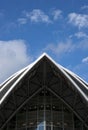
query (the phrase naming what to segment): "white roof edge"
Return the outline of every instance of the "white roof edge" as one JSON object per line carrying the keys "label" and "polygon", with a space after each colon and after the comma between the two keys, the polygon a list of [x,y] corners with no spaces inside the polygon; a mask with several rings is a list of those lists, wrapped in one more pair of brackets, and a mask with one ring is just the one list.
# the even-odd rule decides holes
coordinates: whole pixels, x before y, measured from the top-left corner
{"label": "white roof edge", "polygon": [[[9,85],[7,84],[11,81],[23,71],[28,68],[30,68],[31,64],[33,64],[33,62],[24,68],[18,71],[12,75],[3,82],[0,84],[1,87],[5,82],[7,82],[0,90],[0,91],[7,85]],[[48,55],[46,53],[45,54],[44,52],[37,60],[37,61],[43,57]]]}
{"label": "white roof edge", "polygon": [[[66,72],[62,69],[63,67],[55,62],[47,53],[43,53],[40,57],[28,66],[24,68],[27,68],[22,74],[15,82],[5,94],[0,101],[0,104],[3,102],[6,97],[16,85],[27,73],[35,64],[45,56],[55,64],[67,78],[73,83],[76,88],[83,96],[86,100],[87,102],[88,100],[88,98],[85,94],[78,86]],[[23,69],[22,68],[22,70],[23,70]],[[20,72],[20,71],[19,70],[19,72]]]}
{"label": "white roof edge", "polygon": [[3,82],[0,84],[1,87],[4,83],[9,81],[9,79],[10,79],[16,75],[17,75],[26,69],[26,67],[16,72],[9,77]]}
{"label": "white roof edge", "polygon": [[[15,86],[26,74],[37,62],[45,56],[49,57],[48,56],[46,53],[43,53],[39,58],[32,63],[26,67],[23,69],[19,71],[17,72],[18,75],[18,72],[20,73],[22,70],[24,70],[26,71],[24,71],[24,73],[19,77],[16,81],[5,94],[0,101],[0,104],[3,102],[6,97]],[[0,93],[1,91],[3,89],[6,87],[4,86],[8,85],[10,81],[6,83],[6,85],[4,85],[2,89],[1,89],[0,88]],[[28,68],[26,70],[25,69],[25,68]],[[14,78],[13,77],[13,79],[14,79]],[[17,75],[16,75],[16,76],[17,76]]]}
{"label": "white roof edge", "polygon": [[[88,89],[88,87],[86,86],[87,85],[87,82],[85,81],[80,77],[74,73],[72,71],[68,70],[68,69],[64,68],[65,71],[66,71],[79,81],[86,89]],[[86,84],[86,85],[85,85]]]}
{"label": "white roof edge", "polygon": [[[17,77],[21,73],[28,68],[26,67],[16,72],[16,73],[11,76],[2,83],[1,86],[3,85],[3,87],[1,87],[0,91],[2,91],[6,85],[8,85],[11,81],[14,80],[15,77]],[[5,85],[3,85],[5,83]],[[5,82],[6,82],[6,83]]]}
{"label": "white roof edge", "polygon": [[[67,78],[73,83],[76,88],[82,95],[86,100],[88,103],[88,97],[86,95],[79,87],[73,80],[64,70],[63,67],[64,69],[64,67],[56,63],[49,55],[45,54],[52,62],[56,65]],[[83,84],[83,86],[84,86],[84,85]]]}
{"label": "white roof edge", "polygon": [[[83,86],[87,89],[88,89],[88,87],[85,86],[88,85],[88,83],[85,81],[83,79],[71,71],[67,69],[61,65],[56,63],[50,56],[45,53],[45,54],[50,60],[54,62],[58,68],[58,66],[67,71],[67,72],[70,73],[73,77],[76,78],[80,83],[82,83]],[[82,80],[81,82],[80,80]],[[79,80],[79,79],[81,79]],[[83,82],[85,82],[83,83]],[[84,84],[84,83],[86,83]],[[85,84],[87,84],[85,85]],[[77,78],[78,77],[78,78]],[[79,79],[78,78],[79,78]],[[82,82],[83,81],[83,82]]]}

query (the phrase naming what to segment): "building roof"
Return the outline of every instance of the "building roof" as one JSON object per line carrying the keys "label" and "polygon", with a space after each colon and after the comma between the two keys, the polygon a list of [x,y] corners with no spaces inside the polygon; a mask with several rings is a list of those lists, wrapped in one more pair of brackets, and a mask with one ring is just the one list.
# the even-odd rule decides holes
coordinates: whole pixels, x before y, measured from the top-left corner
{"label": "building roof", "polygon": [[1,104],[8,94],[15,86],[26,74],[38,61],[44,57],[46,57],[54,63],[57,68],[61,70],[61,71],[68,79],[69,80],[74,84],[75,88],[81,95],[81,97],[82,95],[84,99],[88,102],[88,83],[81,78],[77,75],[69,70],[65,68],[59,64],[56,63],[50,56],[45,53],[43,53],[37,60],[29,65],[23,69],[22,69],[14,74],[5,81],[0,85],[0,104]]}
{"label": "building roof", "polygon": [[[37,68],[37,64],[41,63],[44,59],[44,62],[43,63],[47,61],[47,67],[49,63],[50,65],[52,69],[52,70],[57,77],[59,76],[59,72],[60,73],[64,80],[64,82],[66,81],[69,87],[70,86],[69,90],[73,91],[72,92],[72,95],[71,95],[73,99],[71,100],[74,100],[74,97],[75,97],[77,101],[77,98],[78,97],[78,99],[80,96],[80,101],[81,101],[83,106],[85,106],[87,116],[85,120],[85,121],[88,126],[88,120],[87,122],[88,116],[88,83],[86,82],[81,78],[80,77],[69,70],[60,65],[53,60],[50,56],[45,53],[43,54],[35,61],[23,69],[14,74],[5,81],[0,85],[0,103],[1,109],[4,103],[8,98],[11,94],[12,91],[16,89],[18,84],[21,82],[24,77],[30,73],[35,74],[35,72],[31,72]],[[78,111],[78,115],[83,120],[84,120],[84,116],[83,118],[80,114],[83,114],[79,112],[79,110],[77,111],[76,112],[74,107],[73,109],[73,106],[71,106],[70,101],[70,99],[68,102],[66,101],[69,106],[70,106],[72,110],[74,110],[74,114],[75,113],[77,114]],[[55,91],[52,87],[52,89],[56,94],[56,90]],[[57,87],[56,89],[58,90],[59,91]],[[78,95],[76,96],[73,95]],[[75,100],[74,103],[76,102]],[[42,72],[44,73],[44,71]],[[42,74],[44,75],[46,74]],[[50,73],[50,70],[49,71]],[[47,73],[48,75],[48,72]],[[63,92],[64,94],[64,91]],[[58,96],[58,93],[57,94]]]}

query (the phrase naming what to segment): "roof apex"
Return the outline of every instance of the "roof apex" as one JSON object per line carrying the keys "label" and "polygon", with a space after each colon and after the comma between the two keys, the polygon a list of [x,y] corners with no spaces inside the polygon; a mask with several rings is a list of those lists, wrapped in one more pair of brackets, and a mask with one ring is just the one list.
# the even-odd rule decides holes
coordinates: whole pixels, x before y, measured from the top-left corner
{"label": "roof apex", "polygon": [[37,59],[40,59],[44,57],[50,58],[50,56],[45,52],[41,54]]}

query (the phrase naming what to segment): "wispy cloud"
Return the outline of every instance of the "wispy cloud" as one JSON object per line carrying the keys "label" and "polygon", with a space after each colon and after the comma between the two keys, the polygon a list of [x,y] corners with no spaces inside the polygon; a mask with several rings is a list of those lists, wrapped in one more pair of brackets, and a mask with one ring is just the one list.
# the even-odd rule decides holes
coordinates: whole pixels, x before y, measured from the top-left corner
{"label": "wispy cloud", "polygon": [[76,36],[78,39],[83,38],[88,38],[88,35],[86,33],[82,32],[78,32],[73,35]]}
{"label": "wispy cloud", "polygon": [[[43,10],[39,9],[32,9],[34,10],[27,12],[29,11],[23,11],[23,17],[18,18],[17,22],[20,24],[25,24],[29,22],[30,21],[33,23],[42,23],[51,24],[52,23],[56,20],[57,20],[62,17],[62,11],[58,9],[54,9],[49,13],[46,14]],[[53,15],[53,19],[52,17]]]}
{"label": "wispy cloud", "polygon": [[3,18],[5,15],[5,10],[0,10],[0,18]]}
{"label": "wispy cloud", "polygon": [[80,49],[84,51],[88,51],[88,39],[83,39],[85,40],[80,41],[79,45],[75,47],[78,49]]}
{"label": "wispy cloud", "polygon": [[79,29],[84,27],[87,28],[88,28],[88,15],[84,14],[72,13],[71,12],[68,16],[69,23],[73,24],[73,25],[78,27]]}
{"label": "wispy cloud", "polygon": [[58,9],[52,11],[53,19],[56,20],[57,20],[62,17],[62,11]]}
{"label": "wispy cloud", "polygon": [[4,15],[1,11],[0,14],[0,18],[4,16]]}
{"label": "wispy cloud", "polygon": [[88,5],[85,5],[81,7],[82,10],[87,9],[88,9]]}
{"label": "wispy cloud", "polygon": [[59,57],[63,57],[64,55],[67,56],[65,55],[73,53],[76,52],[80,51],[78,52],[82,51],[85,52],[83,51],[88,51],[88,39],[84,39],[79,42],[74,43],[72,40],[68,39],[69,40],[65,40],[64,42],[53,43],[49,44],[48,43],[44,50],[45,51],[46,51],[50,52]]}
{"label": "wispy cloud", "polygon": [[30,12],[25,11],[24,14],[25,14],[24,18],[20,18],[18,19],[19,23],[24,24],[28,23],[26,22],[30,20],[32,22],[37,23],[41,22],[39,23],[46,23],[47,24],[52,23],[52,22],[49,16],[43,11],[39,9],[34,9]]}
{"label": "wispy cloud", "polygon": [[0,49],[1,47],[0,52],[0,82],[4,81],[5,79],[13,73],[27,65],[32,60],[30,55],[29,57],[27,54],[27,49],[26,42],[23,40],[11,40],[9,41],[0,41]]}
{"label": "wispy cloud", "polygon": [[83,63],[88,63],[88,56],[84,58],[82,60]]}
{"label": "wispy cloud", "polygon": [[26,13],[27,18],[28,18],[33,22],[39,22],[48,23],[52,23],[52,22],[47,14],[45,14],[42,10],[38,9],[34,9],[32,12]]}
{"label": "wispy cloud", "polygon": [[27,22],[27,18],[18,18],[18,20],[17,21],[21,24],[26,24]]}
{"label": "wispy cloud", "polygon": [[52,43],[54,44],[48,44],[46,48],[43,50],[48,51],[50,51],[56,55],[61,56],[62,53],[62,55],[65,54],[69,53],[73,51],[75,47],[74,44],[70,43],[72,42],[70,41],[65,42],[67,43],[61,42],[57,44]]}

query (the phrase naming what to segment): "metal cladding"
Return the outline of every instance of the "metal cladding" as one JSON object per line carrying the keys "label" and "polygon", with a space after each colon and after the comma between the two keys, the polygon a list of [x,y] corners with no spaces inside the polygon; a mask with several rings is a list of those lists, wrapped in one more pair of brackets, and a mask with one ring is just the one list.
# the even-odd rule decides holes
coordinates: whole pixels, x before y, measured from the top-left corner
{"label": "metal cladding", "polygon": [[[45,53],[44,53],[34,62],[28,66],[21,70],[16,73],[10,77],[3,83],[0,86],[0,128],[3,128],[8,122],[16,113],[23,105],[25,101],[29,98],[27,93],[28,91],[30,98],[34,93],[45,87],[46,88],[53,93],[60,97],[63,102],[71,109],[84,124],[88,127],[88,83],[87,83],[82,79],[78,76],[72,72],[58,64],[50,57]],[[27,87],[28,82],[30,85],[30,89],[27,90],[26,85]]]}

